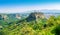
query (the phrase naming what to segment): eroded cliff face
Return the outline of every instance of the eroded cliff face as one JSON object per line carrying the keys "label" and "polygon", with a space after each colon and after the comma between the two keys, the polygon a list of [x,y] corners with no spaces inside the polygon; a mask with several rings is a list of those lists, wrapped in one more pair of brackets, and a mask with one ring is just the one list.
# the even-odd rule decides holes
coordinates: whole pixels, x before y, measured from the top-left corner
{"label": "eroded cliff face", "polygon": [[20,14],[16,14],[16,18],[18,19],[22,19],[21,18]]}
{"label": "eroded cliff face", "polygon": [[40,19],[44,19],[45,17],[43,13],[41,12],[35,12],[31,13],[27,18],[27,22],[28,21],[36,20],[36,21]]}

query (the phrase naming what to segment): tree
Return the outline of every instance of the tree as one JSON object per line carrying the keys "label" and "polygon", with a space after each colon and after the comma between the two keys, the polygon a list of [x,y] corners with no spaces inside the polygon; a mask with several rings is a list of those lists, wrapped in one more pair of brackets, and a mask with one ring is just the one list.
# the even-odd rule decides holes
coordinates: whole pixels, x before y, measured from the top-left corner
{"label": "tree", "polygon": [[60,24],[56,26],[52,31],[52,33],[54,33],[56,35],[60,35]]}

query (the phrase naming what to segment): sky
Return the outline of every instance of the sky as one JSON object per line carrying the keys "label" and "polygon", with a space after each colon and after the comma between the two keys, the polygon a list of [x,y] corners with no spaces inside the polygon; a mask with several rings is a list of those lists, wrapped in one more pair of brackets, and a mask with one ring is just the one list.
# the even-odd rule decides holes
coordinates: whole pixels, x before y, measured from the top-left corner
{"label": "sky", "polygon": [[34,10],[41,10],[45,9],[50,10],[60,10],[60,0],[0,0],[0,13],[18,13],[22,12],[22,13]]}

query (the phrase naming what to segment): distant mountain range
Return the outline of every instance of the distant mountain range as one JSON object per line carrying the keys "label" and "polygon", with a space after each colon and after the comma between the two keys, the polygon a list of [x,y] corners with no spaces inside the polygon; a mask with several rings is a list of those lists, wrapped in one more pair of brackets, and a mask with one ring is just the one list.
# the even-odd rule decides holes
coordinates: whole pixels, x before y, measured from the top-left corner
{"label": "distant mountain range", "polygon": [[1,16],[6,19],[7,18],[16,20],[14,19],[23,19],[29,16],[30,13],[35,12],[40,12],[44,13],[44,14],[46,17],[47,18],[53,15],[55,16],[60,15],[60,10],[48,10],[44,9],[46,10],[36,10],[28,11],[24,13],[0,13],[0,19],[1,17]]}
{"label": "distant mountain range", "polygon": [[41,12],[49,14],[60,14],[60,10],[40,10]]}
{"label": "distant mountain range", "polygon": [[[27,13],[28,14],[34,12],[41,12],[49,14],[54,14],[52,13],[56,14],[54,13],[59,14],[60,12],[60,10],[53,10],[44,9],[40,10],[32,10],[23,12],[19,12],[21,14]],[[18,14],[18,11],[17,13],[0,13],[1,14]]]}

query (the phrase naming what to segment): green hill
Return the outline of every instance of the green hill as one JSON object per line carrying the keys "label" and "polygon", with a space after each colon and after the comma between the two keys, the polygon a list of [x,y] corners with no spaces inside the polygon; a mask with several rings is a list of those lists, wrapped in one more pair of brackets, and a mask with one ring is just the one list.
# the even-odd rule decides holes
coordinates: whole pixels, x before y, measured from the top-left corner
{"label": "green hill", "polygon": [[[5,22],[3,23],[4,25],[0,25],[0,35],[60,35],[60,28],[59,27],[60,27],[60,16],[57,16],[55,17],[55,16],[51,16],[47,19],[45,17],[44,18],[42,16],[44,16],[44,14],[41,14],[41,13],[31,13],[27,18],[21,20],[15,21],[14,22],[11,22],[8,24],[8,23],[6,23]],[[2,23],[1,21],[0,23]],[[41,16],[41,15],[43,15]],[[37,17],[36,17],[37,16]]]}

